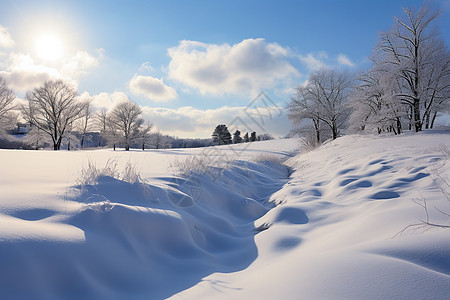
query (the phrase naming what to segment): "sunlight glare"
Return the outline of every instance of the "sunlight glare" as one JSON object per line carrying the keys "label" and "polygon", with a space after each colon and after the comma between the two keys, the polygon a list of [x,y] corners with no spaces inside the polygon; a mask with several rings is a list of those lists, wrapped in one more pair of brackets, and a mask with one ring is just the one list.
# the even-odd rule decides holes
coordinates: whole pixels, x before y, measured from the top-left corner
{"label": "sunlight glare", "polygon": [[57,36],[50,34],[45,34],[40,36],[36,39],[35,48],[38,57],[44,60],[49,61],[55,61],[59,59],[63,56],[63,45],[61,40]]}

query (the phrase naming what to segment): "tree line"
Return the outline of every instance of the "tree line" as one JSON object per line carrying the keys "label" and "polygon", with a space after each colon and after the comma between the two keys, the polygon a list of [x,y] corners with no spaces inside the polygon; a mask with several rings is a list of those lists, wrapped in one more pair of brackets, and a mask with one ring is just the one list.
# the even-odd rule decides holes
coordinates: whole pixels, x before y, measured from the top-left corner
{"label": "tree line", "polygon": [[[77,90],[67,83],[62,81],[47,81],[40,86],[27,92],[25,98],[25,104],[17,105],[14,101],[16,97],[12,89],[8,88],[7,82],[0,76],[0,148],[9,148],[38,149],[44,147],[51,147],[55,150],[59,150],[63,145],[69,149],[77,147],[83,149],[87,147],[123,147],[128,151],[131,147],[145,149],[192,148],[210,146],[215,145],[211,139],[187,138],[181,138],[163,134],[158,131],[152,131],[152,124],[146,123],[142,117],[142,109],[136,104],[129,100],[117,104],[109,110],[96,110],[92,103],[92,98],[79,96]],[[12,137],[12,135],[24,134],[22,138],[18,139]]]}
{"label": "tree line", "polygon": [[97,132],[98,146],[109,145],[113,147],[120,146],[128,150],[132,147],[148,148],[150,144],[155,148],[170,148],[175,139],[157,132],[150,133],[152,125],[145,122],[142,116],[142,109],[135,103],[129,100],[117,104],[109,111],[104,110],[95,111],[90,97],[80,98],[76,89],[69,84],[61,80],[44,82],[41,86],[27,92],[25,97],[26,103],[18,106],[14,104],[15,95],[4,79],[0,77],[0,131],[3,138],[8,130],[12,130],[18,122],[19,118],[23,119],[29,127],[24,143],[36,149],[46,144],[50,144],[54,150],[60,150],[63,141],[70,150],[72,143],[79,143],[80,147],[84,148],[86,141],[93,136],[93,131]]}
{"label": "tree line", "polygon": [[[146,149],[146,148],[199,147],[210,146],[216,144],[220,145],[261,140],[274,139],[268,134],[256,136],[256,132],[247,133],[241,138],[240,131],[236,130],[232,137],[225,125],[218,125],[214,131],[212,139],[181,139],[156,132],[151,132],[152,125],[144,121],[142,117],[142,109],[135,103],[128,100],[117,104],[107,112],[106,110],[95,111],[90,97],[80,98],[76,89],[64,81],[46,81],[42,85],[27,92],[25,97],[26,103],[19,106],[14,105],[15,94],[8,87],[5,80],[0,77],[0,131],[5,135],[6,131],[14,129],[20,117],[29,126],[24,141],[30,148],[38,149],[48,144],[55,150],[60,150],[64,141],[69,151],[74,144],[78,144],[82,150],[88,142],[95,138],[98,147],[108,145],[116,149],[116,146],[121,146],[128,150],[132,147]],[[24,147],[13,141],[8,143],[14,148]],[[14,112],[19,111],[20,115]]]}
{"label": "tree line", "polygon": [[312,72],[305,83],[297,87],[287,107],[289,119],[296,125],[310,123],[310,129],[306,132],[311,135],[314,142],[319,143],[328,138],[334,139],[345,130],[352,132],[392,132],[399,135],[406,129],[417,132],[434,127],[438,113],[450,113],[450,54],[449,50],[433,25],[440,12],[424,6],[417,10],[405,8],[403,18],[396,18],[391,29],[380,34],[371,59],[372,67],[367,71],[358,75],[331,69],[323,69]]}
{"label": "tree line", "polygon": [[271,135],[267,133],[257,136],[255,132],[251,132],[250,137],[247,131],[243,137],[241,137],[241,132],[238,130],[235,131],[232,136],[228,129],[226,125],[222,124],[217,125],[212,134],[212,139],[215,144],[220,145],[234,144],[252,142],[258,141],[269,140],[274,139]]}

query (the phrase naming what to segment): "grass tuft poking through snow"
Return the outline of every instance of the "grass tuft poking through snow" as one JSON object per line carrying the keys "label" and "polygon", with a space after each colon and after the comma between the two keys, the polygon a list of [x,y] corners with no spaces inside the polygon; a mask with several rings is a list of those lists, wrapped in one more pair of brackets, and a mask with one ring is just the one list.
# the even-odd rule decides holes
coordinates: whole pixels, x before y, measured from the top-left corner
{"label": "grass tuft poking through snow", "polygon": [[171,170],[174,175],[184,176],[201,175],[207,174],[216,178],[222,175],[222,171],[230,169],[235,162],[234,158],[222,154],[226,154],[220,150],[216,150],[213,152],[204,152],[181,159],[176,158],[171,162],[170,167]]}
{"label": "grass tuft poking through snow", "polygon": [[83,167],[80,172],[80,176],[76,181],[76,185],[82,186],[89,185],[93,185],[97,183],[100,178],[105,177],[109,177],[126,182],[132,184],[137,184],[135,183],[143,184],[145,183],[139,171],[137,170],[135,165],[128,161],[121,172],[118,168],[118,159],[114,158],[107,161],[104,167],[100,168],[97,167],[96,164],[89,160],[87,167]]}
{"label": "grass tuft poking through snow", "polygon": [[88,160],[87,166],[81,168],[80,175],[76,181],[76,185],[82,186],[89,185],[93,185],[97,183],[100,177],[105,176],[115,178],[119,178],[119,173],[117,169],[118,162],[118,158],[109,158],[103,168],[98,168],[94,161]]}
{"label": "grass tuft poking through snow", "polygon": [[150,188],[132,162],[127,161],[120,172],[119,167],[119,158],[112,158],[107,160],[104,167],[98,168],[95,163],[89,160],[87,166],[81,169],[79,178],[76,181],[74,189],[79,191],[77,198],[81,200],[85,204],[82,210],[92,210],[98,212],[105,212],[111,210],[114,206],[105,194],[102,194],[101,187],[106,182],[128,184],[139,190],[143,194],[145,199],[150,199]]}

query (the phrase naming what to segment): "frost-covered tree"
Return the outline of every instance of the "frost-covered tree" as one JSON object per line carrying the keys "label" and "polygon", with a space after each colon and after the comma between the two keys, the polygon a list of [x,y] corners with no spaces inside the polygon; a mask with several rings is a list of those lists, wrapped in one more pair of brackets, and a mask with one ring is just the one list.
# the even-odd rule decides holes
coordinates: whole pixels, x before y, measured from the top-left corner
{"label": "frost-covered tree", "polygon": [[137,104],[130,101],[126,101],[118,104],[111,110],[107,117],[107,123],[110,140],[114,140],[114,145],[117,143],[123,144],[125,146],[125,150],[129,150],[132,143],[139,140],[142,127],[144,120],[141,118],[142,110]]}
{"label": "frost-covered tree", "polygon": [[435,57],[426,69],[425,84],[423,84],[427,87],[424,91],[424,100],[423,105],[424,112],[422,116],[422,125],[424,125],[426,129],[433,128],[438,113],[448,113],[450,106],[450,52],[442,41],[435,41],[432,45],[435,49],[434,53]]}
{"label": "frost-covered tree", "polygon": [[329,69],[320,69],[310,74],[306,83],[297,87],[296,92],[292,97],[291,101],[288,105],[288,117],[292,120],[294,124],[299,124],[308,119],[312,120],[316,131],[317,140],[320,141],[320,127],[321,123],[326,124],[330,129],[332,133],[332,138],[336,139],[342,129],[349,114],[348,103],[350,94],[353,84],[353,78],[350,73]]}
{"label": "frost-covered tree", "polygon": [[170,136],[161,134],[159,131],[156,132],[150,135],[150,144],[152,147],[153,148],[158,149],[162,149],[171,148],[172,146],[172,139]]}
{"label": "frost-covered tree", "polygon": [[103,109],[99,111],[94,115],[94,127],[99,133],[98,147],[102,145],[102,141],[108,141],[108,124],[107,113],[106,109]]}
{"label": "frost-covered tree", "polygon": [[321,121],[320,116],[321,110],[317,108],[315,97],[310,93],[307,87],[308,81],[305,85],[301,85],[296,88],[296,92],[291,98],[291,100],[287,107],[288,111],[288,119],[292,121],[295,126],[299,126],[306,120],[311,120],[314,127],[316,142],[320,144],[321,140]]}
{"label": "frost-covered tree", "polygon": [[38,128],[36,127],[32,127],[31,129],[26,135],[23,140],[31,147],[37,150],[41,147],[44,147],[45,145],[49,145],[51,144],[51,140],[48,134],[46,134]]}
{"label": "frost-covered tree", "polygon": [[233,144],[240,143],[242,143],[243,140],[241,136],[240,137],[241,132],[238,130],[236,130],[233,134],[233,138],[232,140]]}
{"label": "frost-covered tree", "polygon": [[82,101],[83,108],[81,112],[80,113],[80,119],[77,121],[76,128],[79,132],[81,136],[80,139],[80,148],[83,149],[84,147],[84,143],[86,138],[86,134],[93,128],[92,120],[94,115],[94,111],[91,102],[92,104],[92,100],[93,99],[89,98]]}
{"label": "frost-covered tree", "polygon": [[229,131],[228,130],[227,126],[222,124],[223,125],[217,125],[213,133],[212,132],[213,142],[218,144],[219,145],[223,145],[230,144],[232,141],[231,135]]}
{"label": "frost-covered tree", "polygon": [[351,106],[353,111],[350,117],[349,126],[350,131],[356,132],[361,131],[371,132],[375,130],[378,134],[384,131],[391,131],[397,134],[402,133],[402,124],[401,119],[404,114],[403,108],[401,104],[395,96],[396,83],[388,80],[381,72],[377,70],[375,65],[371,70],[366,73],[361,74],[358,80],[358,83],[352,94]]}
{"label": "frost-covered tree", "polygon": [[143,152],[147,146],[150,144],[150,135],[149,133],[152,127],[152,124],[148,123],[147,124],[142,126],[139,132],[139,142],[142,147]]}
{"label": "frost-covered tree", "polygon": [[252,132],[250,136],[250,142],[255,142],[257,139],[256,132]]}
{"label": "frost-covered tree", "polygon": [[392,29],[381,34],[379,42],[376,48],[377,52],[376,62],[379,67],[383,67],[384,75],[389,81],[396,82],[398,86],[395,95],[400,101],[408,107],[412,126],[416,132],[422,130],[424,123],[430,126],[435,115],[449,99],[448,87],[449,83],[449,58],[448,51],[432,25],[439,15],[439,11],[434,10],[426,5],[416,10],[408,8],[404,9],[405,18],[396,18]]}
{"label": "frost-covered tree", "polygon": [[262,134],[258,136],[258,140],[263,141],[269,140],[273,140],[274,138],[273,136],[268,133],[263,133],[265,134]]}
{"label": "frost-covered tree", "polygon": [[67,83],[60,81],[47,81],[42,85],[36,88],[31,91],[27,92],[26,97],[28,104],[23,106],[21,110],[24,117],[28,122],[50,137],[52,141],[54,150],[59,150],[64,136],[69,133],[68,130],[76,120],[80,118],[80,114],[84,107],[82,103],[77,98],[77,91]]}
{"label": "frost-covered tree", "polygon": [[0,131],[9,129],[13,126],[15,126],[16,116],[12,111],[15,107],[14,102],[15,96],[13,91],[8,87],[7,83],[4,79],[0,77]]}

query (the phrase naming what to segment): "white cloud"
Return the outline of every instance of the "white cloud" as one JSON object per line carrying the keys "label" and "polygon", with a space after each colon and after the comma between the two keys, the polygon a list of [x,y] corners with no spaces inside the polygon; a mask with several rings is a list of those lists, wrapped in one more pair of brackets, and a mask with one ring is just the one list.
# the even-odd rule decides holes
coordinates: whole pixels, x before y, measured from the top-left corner
{"label": "white cloud", "polygon": [[263,39],[247,39],[235,45],[224,44],[220,45],[203,43],[195,41],[183,41],[177,46],[168,50],[171,59],[168,70],[170,78],[181,82],[187,86],[198,90],[203,94],[221,95],[226,94],[246,94],[255,93],[263,89],[271,88],[281,81],[293,76],[299,76],[298,72],[286,59],[288,55],[288,50],[275,43],[268,43]]}
{"label": "white cloud", "polygon": [[337,60],[340,65],[344,65],[346,66],[353,67],[354,65],[353,61],[352,63],[351,61],[347,56],[343,54],[340,54],[337,56]]}
{"label": "white cloud", "polygon": [[[262,106],[258,107],[230,107],[226,106],[213,109],[200,109],[188,106],[175,109],[169,108],[160,108],[145,106],[141,106],[143,113],[143,118],[154,125],[153,130],[158,130],[168,135],[191,138],[210,138],[215,127],[219,124],[226,124],[231,132],[237,129],[244,133],[248,131],[255,131],[259,134],[267,132],[275,136],[284,136],[289,132],[291,125],[283,111],[272,103],[267,102],[266,106],[258,102]],[[91,96],[86,92],[79,97],[89,97],[93,100],[92,104],[95,109],[109,111],[117,104],[130,99],[122,92],[106,93],[106,92]]]}
{"label": "white cloud", "polygon": [[135,74],[131,80],[129,85],[131,92],[135,94],[139,94],[144,96],[151,100],[164,102],[169,100],[176,99],[177,95],[176,91],[172,87],[165,85],[162,79],[155,78],[151,76],[143,76]]}
{"label": "white cloud", "polygon": [[[126,94],[122,93],[124,92],[119,92],[109,93],[104,92],[97,95],[92,96],[92,103],[93,107],[99,110],[104,110],[108,111],[113,108],[116,104],[129,100],[129,99]],[[90,97],[88,93],[86,92],[79,96],[82,97]]]}
{"label": "white cloud", "polygon": [[338,54],[336,59],[329,57],[324,51],[316,53],[311,53],[304,55],[299,54],[298,57],[301,62],[306,65],[309,70],[317,70],[323,68],[335,68],[341,66],[353,67],[356,65],[344,54]]}
{"label": "white cloud", "polygon": [[12,53],[9,56],[7,63],[6,71],[0,71],[0,76],[6,79],[11,88],[21,91],[24,91],[33,87],[49,79],[60,79],[62,76],[59,71],[54,68],[41,65],[36,63],[30,55]]}
{"label": "white cloud", "polygon": [[324,61],[329,58],[327,54],[323,52],[320,52],[315,54],[311,53],[310,53],[306,55],[305,56],[301,55],[298,56],[301,62],[305,64],[307,68],[311,70],[315,70],[328,67]]}
{"label": "white cloud", "polygon": [[15,44],[8,31],[4,27],[0,25],[0,48],[12,48],[14,45]]}
{"label": "white cloud", "polygon": [[85,51],[78,51],[75,55],[71,57],[63,64],[61,68],[61,72],[65,77],[74,78],[78,78],[80,75],[85,73],[88,69],[98,66],[99,60],[102,56],[102,50],[99,48],[97,57],[92,56],[92,55]]}
{"label": "white cloud", "polygon": [[84,74],[87,70],[98,65],[98,61],[101,57],[101,51],[96,58],[85,51],[78,51],[75,55],[71,57],[64,63],[60,65],[54,65],[50,66],[37,62],[30,54],[14,53],[10,53],[8,57],[2,64],[5,70],[0,72],[0,76],[6,79],[11,88],[22,92],[33,88],[47,80],[62,79],[76,86],[80,75]]}
{"label": "white cloud", "polygon": [[215,127],[219,124],[226,124],[230,132],[238,129],[244,134],[248,131],[255,131],[259,134],[266,132],[273,134],[275,136],[285,136],[289,131],[291,126],[285,114],[280,114],[278,108],[271,108],[272,112],[270,119],[267,114],[262,122],[258,115],[263,111],[258,111],[254,109],[251,110],[245,107],[230,107],[226,106],[220,108],[203,110],[191,107],[182,107],[177,109],[161,108],[156,108],[145,106],[143,108],[143,115],[145,120],[153,123],[155,129],[167,134],[182,137],[201,137],[206,138],[210,137]]}

